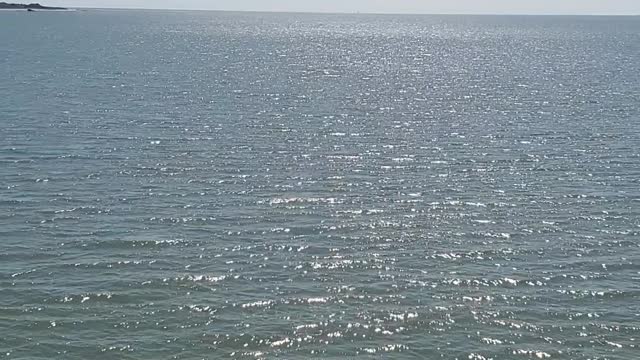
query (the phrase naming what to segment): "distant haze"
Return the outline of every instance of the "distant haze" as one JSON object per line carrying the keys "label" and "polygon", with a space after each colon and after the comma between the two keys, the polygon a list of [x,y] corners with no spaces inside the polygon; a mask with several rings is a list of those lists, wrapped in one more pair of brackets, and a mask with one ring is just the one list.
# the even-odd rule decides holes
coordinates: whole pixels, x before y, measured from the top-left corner
{"label": "distant haze", "polygon": [[161,9],[199,9],[222,10],[261,11],[341,12],[386,13],[445,13],[468,14],[635,14],[640,14],[640,0],[453,0],[447,1],[435,0],[281,0],[123,0],[42,0],[47,5],[56,5],[72,7],[146,8]]}

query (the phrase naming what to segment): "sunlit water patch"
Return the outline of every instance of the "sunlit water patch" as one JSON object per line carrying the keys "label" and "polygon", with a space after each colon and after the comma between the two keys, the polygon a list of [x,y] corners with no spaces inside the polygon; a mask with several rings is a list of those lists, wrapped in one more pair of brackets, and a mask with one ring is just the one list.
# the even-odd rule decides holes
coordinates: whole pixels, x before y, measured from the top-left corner
{"label": "sunlit water patch", "polygon": [[635,359],[640,350],[640,196],[638,22],[632,18],[585,18],[244,14],[206,12],[81,11],[70,13],[0,13],[0,110],[0,358],[41,359],[158,359],[383,358],[406,359]]}

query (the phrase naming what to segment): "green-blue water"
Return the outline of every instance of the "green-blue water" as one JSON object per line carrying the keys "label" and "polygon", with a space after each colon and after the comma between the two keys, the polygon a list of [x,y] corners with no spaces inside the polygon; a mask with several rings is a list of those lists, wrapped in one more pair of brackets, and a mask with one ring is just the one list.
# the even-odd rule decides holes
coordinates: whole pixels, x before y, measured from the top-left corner
{"label": "green-blue water", "polygon": [[94,10],[57,13],[0,12],[0,358],[14,359],[296,359],[381,358],[404,359],[636,359],[640,354],[640,19],[636,17],[495,17],[324,15]]}

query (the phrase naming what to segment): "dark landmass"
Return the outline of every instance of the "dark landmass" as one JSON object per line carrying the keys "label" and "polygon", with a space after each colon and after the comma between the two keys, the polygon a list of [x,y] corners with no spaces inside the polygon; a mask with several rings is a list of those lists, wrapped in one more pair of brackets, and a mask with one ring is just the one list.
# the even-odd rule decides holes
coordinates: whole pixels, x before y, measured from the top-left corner
{"label": "dark landmass", "polygon": [[0,2],[0,9],[12,9],[21,10],[19,9],[28,10],[67,10],[66,8],[58,7],[49,7],[38,4],[40,3],[22,4],[16,4],[12,3]]}

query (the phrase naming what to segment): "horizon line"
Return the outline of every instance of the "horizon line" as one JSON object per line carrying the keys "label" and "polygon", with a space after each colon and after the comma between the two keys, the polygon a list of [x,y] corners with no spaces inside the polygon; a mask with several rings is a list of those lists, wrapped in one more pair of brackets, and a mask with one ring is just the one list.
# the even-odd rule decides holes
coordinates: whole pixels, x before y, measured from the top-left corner
{"label": "horizon line", "polygon": [[587,17],[608,16],[618,16],[635,17],[640,16],[640,14],[626,13],[514,13],[477,13],[435,12],[431,13],[425,12],[418,12],[414,13],[406,12],[366,12],[326,11],[311,11],[289,10],[242,10],[220,9],[182,8],[156,8],[134,7],[69,7],[66,9],[89,10],[136,10],[159,11],[190,11],[213,12],[244,13],[288,14],[306,14],[329,15],[414,15],[422,16],[436,15],[439,16],[443,15],[456,16],[583,16]]}

